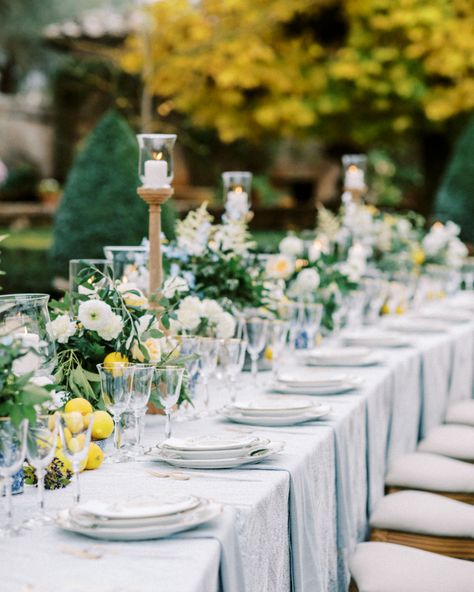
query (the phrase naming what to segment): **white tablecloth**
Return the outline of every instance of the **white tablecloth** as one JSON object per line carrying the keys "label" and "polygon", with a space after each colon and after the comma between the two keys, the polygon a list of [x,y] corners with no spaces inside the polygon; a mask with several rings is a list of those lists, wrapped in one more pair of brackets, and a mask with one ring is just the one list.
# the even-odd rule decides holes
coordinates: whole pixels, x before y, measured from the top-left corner
{"label": "white tablecloth", "polygon": [[[365,379],[361,390],[349,394],[322,398],[331,402],[334,411],[326,421],[277,429],[239,427],[216,418],[174,424],[175,435],[220,431],[231,433],[236,429],[248,429],[287,443],[284,452],[274,458],[244,469],[205,472],[209,477],[195,476],[188,481],[152,478],[145,470],[151,468],[163,469],[165,465],[142,462],[103,466],[100,470],[82,474],[83,498],[115,498],[145,494],[187,492],[212,498],[226,505],[224,521],[171,539],[138,543],[100,543],[50,527],[9,541],[0,540],[0,565],[2,592],[53,592],[66,589],[108,592],[136,591],[175,592],[213,592],[219,585],[224,592],[287,592],[292,588],[298,592],[346,592],[348,579],[348,559],[356,543],[366,536],[368,514],[383,494],[384,475],[388,461],[399,455],[414,450],[420,436],[442,421],[448,401],[472,396],[473,386],[474,322],[450,326],[445,333],[412,337],[413,347],[396,350],[380,350],[384,365],[351,370]],[[13,498],[17,519],[24,519],[33,513],[36,490],[28,488],[24,494]],[[73,492],[68,489],[47,493],[46,502],[49,510],[69,506]],[[148,417],[146,441],[153,442],[163,437],[163,418]],[[247,374],[242,396],[254,396],[257,392]],[[241,576],[229,584],[229,573],[243,565]],[[216,405],[227,395],[222,386],[214,397]],[[228,540],[224,555],[219,540]]]}

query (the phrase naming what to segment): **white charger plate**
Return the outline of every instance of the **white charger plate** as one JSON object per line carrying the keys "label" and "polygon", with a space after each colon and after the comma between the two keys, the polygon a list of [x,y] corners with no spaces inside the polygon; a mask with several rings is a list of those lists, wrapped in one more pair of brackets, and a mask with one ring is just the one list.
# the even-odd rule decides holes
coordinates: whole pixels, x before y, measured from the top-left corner
{"label": "white charger plate", "polygon": [[300,387],[286,386],[278,383],[274,383],[269,387],[271,391],[284,394],[308,395],[315,396],[334,395],[343,394],[356,389],[361,385],[361,381],[347,381],[339,386],[325,387]]}
{"label": "white charger plate", "polygon": [[173,524],[154,524],[147,527],[128,527],[121,528],[104,526],[98,526],[88,527],[77,524],[71,517],[69,510],[62,510],[58,515],[56,522],[59,527],[67,531],[72,532],[96,539],[120,541],[134,541],[158,539],[173,535],[173,534],[194,528],[210,521],[218,516],[222,511],[221,505],[211,501],[207,501],[200,506],[196,510],[186,513],[180,521]]}
{"label": "white charger plate", "polygon": [[389,330],[402,333],[417,334],[430,334],[443,333],[447,331],[446,325],[416,321],[417,320],[411,321],[408,320],[404,322],[394,323],[387,324],[386,326]]}
{"label": "white charger plate", "polygon": [[244,415],[258,415],[262,414],[267,415],[286,414],[295,413],[300,414],[304,411],[314,406],[314,402],[308,398],[298,398],[282,396],[274,396],[272,397],[260,397],[254,400],[238,401],[232,404],[232,407]]}
{"label": "white charger plate", "polygon": [[394,348],[410,347],[413,344],[399,335],[392,335],[388,333],[380,333],[374,334],[347,334],[343,337],[344,343],[362,345],[367,347]]}
{"label": "white charger plate", "polygon": [[196,460],[169,458],[169,456],[154,452],[148,454],[151,460],[161,461],[176,467],[185,468],[212,469],[234,468],[243,465],[257,463],[283,450],[284,446],[284,442],[272,442],[259,452],[243,457],[233,457],[218,459],[204,459]]}
{"label": "white charger plate", "polygon": [[258,440],[258,437],[250,435],[250,436],[241,435],[231,436],[224,434],[214,434],[212,435],[199,435],[186,438],[169,438],[161,443],[162,446],[171,450],[192,451],[199,451],[228,450],[239,449],[250,446]]}
{"label": "white charger plate", "polygon": [[453,323],[462,323],[469,322],[474,320],[474,316],[453,311],[431,311],[433,312],[421,313],[420,316],[424,319],[428,319],[436,321],[443,321]]}
{"label": "white charger plate", "polygon": [[224,408],[221,413],[225,418],[233,422],[242,424],[269,427],[274,427],[296,425],[321,418],[327,415],[331,412],[331,406],[322,404],[314,407],[314,410],[307,411],[297,416],[284,417],[266,416],[252,417],[241,414],[228,408]]}
{"label": "white charger plate", "polygon": [[74,512],[90,514],[99,518],[116,519],[155,518],[175,514],[195,508],[200,503],[199,498],[189,495],[177,495],[166,498],[135,498],[135,499],[111,502],[98,500],[93,500],[80,504],[74,508]]}
{"label": "white charger plate", "polygon": [[246,446],[239,449],[210,450],[208,451],[196,450],[192,451],[188,450],[182,450],[170,449],[160,444],[156,445],[155,449],[150,453],[152,454],[157,450],[160,454],[165,455],[169,458],[188,460],[210,460],[225,459],[230,457],[235,458],[241,458],[246,457],[255,451],[266,447],[270,442],[270,440],[266,438],[254,438],[254,441],[251,446]]}
{"label": "white charger plate", "polygon": [[341,386],[347,382],[348,378],[348,374],[336,374],[333,372],[323,370],[303,371],[303,373],[300,368],[299,374],[295,373],[278,375],[275,382],[289,388],[314,388],[336,387]]}

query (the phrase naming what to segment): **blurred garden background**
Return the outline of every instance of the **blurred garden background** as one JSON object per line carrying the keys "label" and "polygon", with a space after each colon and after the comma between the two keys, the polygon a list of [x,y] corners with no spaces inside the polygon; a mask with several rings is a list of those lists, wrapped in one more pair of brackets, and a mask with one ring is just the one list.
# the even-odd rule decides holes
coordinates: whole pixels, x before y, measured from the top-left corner
{"label": "blurred garden background", "polygon": [[207,200],[217,217],[222,209],[220,175],[223,170],[249,170],[254,173],[252,230],[262,250],[272,251],[285,231],[315,228],[318,204],[338,208],[342,185],[340,160],[342,153],[367,153],[369,161],[369,201],[380,207],[400,211],[412,209],[431,219],[452,220],[461,226],[463,241],[474,243],[474,6],[471,0],[201,0],[134,1],[130,0],[0,0],[0,234],[6,235],[1,245],[2,289],[7,292],[37,291],[56,292],[67,275],[67,260],[79,257],[102,257],[103,245],[138,245],[147,233],[147,208],[135,193],[138,186],[136,132],[177,132],[175,196],[164,214],[164,231],[171,236],[174,219]]}

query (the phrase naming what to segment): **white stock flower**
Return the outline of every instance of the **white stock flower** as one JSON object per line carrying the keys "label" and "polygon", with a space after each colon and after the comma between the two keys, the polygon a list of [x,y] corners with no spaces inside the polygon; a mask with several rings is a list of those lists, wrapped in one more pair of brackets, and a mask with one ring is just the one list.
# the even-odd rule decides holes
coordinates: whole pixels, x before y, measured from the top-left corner
{"label": "white stock flower", "polygon": [[112,314],[109,319],[107,323],[102,328],[97,330],[98,335],[103,339],[107,341],[110,341],[117,338],[121,332],[123,328],[123,321],[121,317],[116,314]]}
{"label": "white stock flower", "polygon": [[216,320],[216,337],[219,339],[226,339],[230,338],[234,335],[235,327],[235,319],[230,313],[226,312],[222,312]]}
{"label": "white stock flower", "polygon": [[110,323],[111,318],[114,314],[110,306],[106,303],[97,299],[91,299],[91,300],[83,302],[79,305],[78,312],[78,319],[83,325],[85,329],[89,330],[98,331],[100,330]]}
{"label": "white stock flower", "polygon": [[201,316],[208,318],[210,322],[214,322],[221,316],[224,311],[218,302],[214,300],[210,299],[204,299],[201,304],[202,304],[202,309]]}
{"label": "white stock flower", "polygon": [[267,261],[265,271],[268,278],[279,279],[288,279],[293,272],[295,267],[295,263],[293,258],[283,254],[275,255],[269,257]]}
{"label": "white stock flower", "polygon": [[320,276],[316,269],[312,268],[304,269],[298,274],[295,283],[295,287],[298,292],[302,294],[306,294],[310,293],[314,291],[319,287],[320,283]]}
{"label": "white stock flower", "polygon": [[282,239],[279,245],[279,250],[282,254],[295,257],[302,255],[304,250],[304,245],[303,241],[299,238],[293,235],[289,235]]}
{"label": "white stock flower", "polygon": [[212,217],[207,211],[207,203],[205,202],[196,210],[189,212],[185,219],[177,222],[176,224],[177,246],[190,255],[201,255],[207,247],[209,241],[210,233],[212,229]]}
{"label": "white stock flower", "polygon": [[218,248],[222,251],[242,255],[247,254],[249,250],[255,246],[255,242],[250,240],[246,224],[244,220],[230,220],[223,224],[215,226],[215,231],[213,236],[213,240]]}
{"label": "white stock flower", "polygon": [[170,299],[174,297],[178,293],[183,293],[188,291],[189,289],[188,283],[185,278],[178,276],[174,276],[176,277],[169,278],[165,281],[162,292],[165,298]]}
{"label": "white stock flower", "polygon": [[201,301],[197,297],[189,296],[182,300],[176,312],[178,322],[179,322],[184,330],[193,330],[197,328],[203,315],[203,309]]}
{"label": "white stock flower", "polygon": [[69,338],[75,334],[76,330],[76,325],[75,321],[71,320],[68,314],[60,315],[55,319],[47,324],[47,330],[51,337],[59,343],[63,344],[67,343]]}

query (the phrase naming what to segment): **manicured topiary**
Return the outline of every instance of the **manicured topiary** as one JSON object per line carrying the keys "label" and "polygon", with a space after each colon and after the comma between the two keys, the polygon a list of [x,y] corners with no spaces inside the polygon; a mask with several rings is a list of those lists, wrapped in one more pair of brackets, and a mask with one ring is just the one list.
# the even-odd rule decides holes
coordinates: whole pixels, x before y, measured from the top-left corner
{"label": "manicured topiary", "polygon": [[[148,232],[148,221],[147,206],[137,195],[136,190],[139,183],[137,168],[138,156],[138,148],[135,136],[125,120],[116,111],[109,111],[99,122],[86,141],[84,148],[77,156],[69,174],[62,199],[55,219],[53,243],[51,251],[52,266],[55,274],[66,277],[68,272],[68,260],[76,258],[103,258],[103,246],[108,245],[138,245]],[[162,224],[163,229],[168,236],[173,233],[174,219],[170,206],[163,208]]]}
{"label": "manicured topiary", "polygon": [[461,226],[461,237],[465,242],[474,243],[474,116],[459,138],[437,194],[435,204],[435,216],[442,221],[452,220]]}

